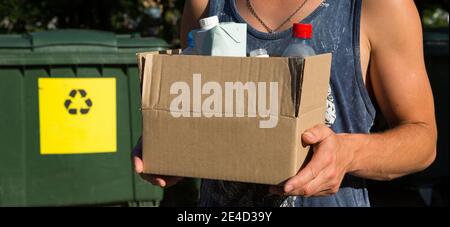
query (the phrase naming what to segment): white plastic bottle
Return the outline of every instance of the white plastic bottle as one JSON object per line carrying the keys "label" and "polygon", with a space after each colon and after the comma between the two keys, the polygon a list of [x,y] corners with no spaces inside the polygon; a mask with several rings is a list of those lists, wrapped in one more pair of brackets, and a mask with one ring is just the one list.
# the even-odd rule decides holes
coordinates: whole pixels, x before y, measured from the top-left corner
{"label": "white plastic bottle", "polygon": [[269,57],[268,53],[266,49],[254,49],[256,50],[252,50],[249,55],[251,57],[267,58]]}
{"label": "white plastic bottle", "polygon": [[182,55],[197,55],[197,52],[195,46],[194,32],[196,31],[192,31],[188,33],[187,41],[188,47],[182,51]]}
{"label": "white plastic bottle", "polygon": [[314,49],[312,48],[311,41],[313,28],[311,24],[302,24],[298,23],[293,25],[293,33],[294,41],[287,47],[282,56],[285,57],[306,57],[316,55]]}
{"label": "white plastic bottle", "polygon": [[201,54],[201,50],[203,45],[203,41],[205,38],[206,32],[219,25],[219,20],[218,16],[214,16],[210,17],[204,18],[199,21],[201,29],[196,32],[195,37],[195,45],[197,52],[197,53]]}

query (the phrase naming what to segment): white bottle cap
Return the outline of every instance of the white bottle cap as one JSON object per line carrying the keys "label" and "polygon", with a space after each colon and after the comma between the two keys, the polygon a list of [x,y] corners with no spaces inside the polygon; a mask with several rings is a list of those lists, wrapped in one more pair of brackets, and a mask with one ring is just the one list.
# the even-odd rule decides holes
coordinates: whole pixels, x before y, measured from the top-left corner
{"label": "white bottle cap", "polygon": [[210,17],[204,18],[199,21],[200,23],[200,25],[203,30],[207,30],[211,29],[216,26],[219,25],[219,20],[218,16],[214,16]]}
{"label": "white bottle cap", "polygon": [[256,49],[250,52],[250,57],[269,57],[269,56],[266,49]]}

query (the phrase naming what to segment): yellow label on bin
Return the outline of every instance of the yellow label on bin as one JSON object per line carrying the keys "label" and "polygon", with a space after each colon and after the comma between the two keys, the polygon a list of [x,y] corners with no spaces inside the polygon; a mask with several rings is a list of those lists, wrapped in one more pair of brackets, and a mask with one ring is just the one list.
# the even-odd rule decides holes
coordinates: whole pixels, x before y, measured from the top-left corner
{"label": "yellow label on bin", "polygon": [[76,154],[109,153],[116,152],[117,148],[116,115],[116,82],[115,78],[39,78],[38,83],[39,93],[40,139],[40,153],[44,155],[61,154]]}

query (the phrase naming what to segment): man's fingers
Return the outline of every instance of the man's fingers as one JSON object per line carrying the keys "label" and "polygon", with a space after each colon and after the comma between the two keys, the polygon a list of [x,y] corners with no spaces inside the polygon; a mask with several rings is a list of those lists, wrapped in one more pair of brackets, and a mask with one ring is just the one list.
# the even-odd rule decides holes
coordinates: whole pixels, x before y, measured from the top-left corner
{"label": "man's fingers", "polygon": [[141,178],[149,182],[154,185],[159,186],[160,186],[159,183],[154,176],[146,174],[140,174]]}
{"label": "man's fingers", "polygon": [[286,194],[289,195],[300,195],[305,197],[318,196],[323,196],[335,194],[339,188],[338,184],[334,184],[335,180],[331,179],[330,178],[328,173],[327,175],[327,171],[322,171],[318,176],[304,185],[298,188],[297,188],[289,193]]}
{"label": "man's fingers", "polygon": [[311,145],[319,143],[327,138],[333,134],[333,131],[328,127],[324,125],[318,125],[314,127],[305,131],[302,135],[302,142],[306,145]]}
{"label": "man's fingers", "polygon": [[143,173],[143,163],[141,159],[137,157],[134,157],[134,162],[135,172],[139,174]]}
{"label": "man's fingers", "polygon": [[162,187],[166,187],[167,185],[167,183],[165,179],[164,178],[153,175],[147,174],[141,174],[141,177],[145,180],[156,186]]}
{"label": "man's fingers", "polygon": [[164,188],[170,187],[176,184],[181,180],[184,178],[180,177],[162,176],[153,175],[149,174],[141,174],[141,177],[152,184],[156,186],[158,186]]}
{"label": "man's fingers", "polygon": [[285,187],[284,186],[285,193],[289,193],[296,189],[302,187],[310,182],[319,176],[333,161],[331,156],[322,155],[322,147],[318,146],[315,154],[305,168],[304,168],[295,176],[286,182]]}
{"label": "man's fingers", "polygon": [[166,185],[163,187],[170,187],[176,184],[181,180],[184,178],[180,177],[165,177]]}
{"label": "man's fingers", "polygon": [[176,184],[181,180],[183,179],[182,177],[164,176],[154,176],[155,180],[156,181],[158,186],[163,187],[163,188],[170,187]]}
{"label": "man's fingers", "polygon": [[328,189],[325,180],[321,175],[310,182],[305,185],[302,190],[302,195],[306,197],[310,197],[319,193],[320,192],[325,190]]}
{"label": "man's fingers", "polygon": [[165,179],[159,177],[155,177],[155,180],[157,184],[156,185],[161,187],[163,188],[167,186],[167,183]]}
{"label": "man's fingers", "polygon": [[140,158],[135,156],[134,158],[134,162],[135,172],[140,175],[143,179],[149,182],[154,185],[164,187],[166,184],[164,180],[160,178],[158,178],[152,175],[146,174],[143,173],[143,162]]}
{"label": "man's fingers", "polygon": [[285,184],[284,188],[284,192],[288,194],[293,192],[297,190],[316,178],[319,173],[314,169],[316,165],[310,165],[313,163],[310,163],[302,170],[297,175],[292,178]]}
{"label": "man's fingers", "polygon": [[135,156],[134,159],[134,164],[135,172],[138,174],[145,180],[156,186],[163,187],[169,187],[174,185],[179,182],[182,178],[181,177],[161,176],[154,175],[148,174],[144,174],[143,162],[141,158]]}

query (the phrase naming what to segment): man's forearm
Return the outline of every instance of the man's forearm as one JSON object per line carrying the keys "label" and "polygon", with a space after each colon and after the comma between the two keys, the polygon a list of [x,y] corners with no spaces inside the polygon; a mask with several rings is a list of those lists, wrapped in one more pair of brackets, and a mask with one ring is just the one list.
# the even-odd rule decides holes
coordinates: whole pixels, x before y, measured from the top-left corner
{"label": "man's forearm", "polygon": [[426,124],[418,123],[416,124],[405,124],[390,130],[383,133],[366,135],[357,134],[353,135],[343,135],[350,147],[354,147],[353,160],[349,168],[348,173],[359,177],[376,180],[391,180],[409,174],[420,171],[428,167],[434,160],[437,134],[435,128]]}

